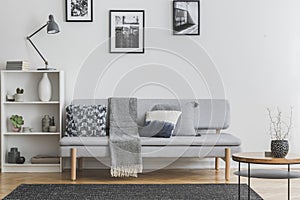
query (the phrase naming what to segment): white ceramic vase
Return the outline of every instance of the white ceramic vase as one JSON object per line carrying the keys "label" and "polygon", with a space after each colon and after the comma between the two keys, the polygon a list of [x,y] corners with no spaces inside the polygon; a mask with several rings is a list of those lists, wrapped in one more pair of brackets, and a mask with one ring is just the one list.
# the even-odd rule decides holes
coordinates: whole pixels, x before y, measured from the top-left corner
{"label": "white ceramic vase", "polygon": [[52,94],[52,88],[51,83],[48,77],[48,74],[47,73],[43,73],[43,75],[39,83],[38,88],[39,99],[44,102],[50,101]]}

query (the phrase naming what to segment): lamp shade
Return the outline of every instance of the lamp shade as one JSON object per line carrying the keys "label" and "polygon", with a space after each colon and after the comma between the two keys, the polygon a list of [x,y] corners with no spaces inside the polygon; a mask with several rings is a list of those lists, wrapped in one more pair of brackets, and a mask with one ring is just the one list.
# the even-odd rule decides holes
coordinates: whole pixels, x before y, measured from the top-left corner
{"label": "lamp shade", "polygon": [[60,32],[58,24],[55,22],[54,17],[53,15],[49,15],[49,20],[47,24],[47,33],[50,34],[55,34]]}

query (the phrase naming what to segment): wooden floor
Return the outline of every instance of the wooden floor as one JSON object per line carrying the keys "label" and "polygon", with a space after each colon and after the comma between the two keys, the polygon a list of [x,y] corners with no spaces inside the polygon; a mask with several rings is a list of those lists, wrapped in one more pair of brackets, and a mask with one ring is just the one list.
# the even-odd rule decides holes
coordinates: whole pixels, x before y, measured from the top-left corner
{"label": "wooden floor", "polygon": [[[129,184],[175,184],[188,183],[193,184],[210,183],[237,183],[237,177],[232,174],[229,182],[225,182],[224,177],[224,170],[214,171],[216,170],[176,170],[161,170],[148,173],[142,174],[137,178],[126,178],[122,179],[118,178],[110,178],[108,170],[84,170],[78,173],[78,180],[73,182],[69,180],[69,171],[65,171],[62,173],[0,173],[0,197],[1,199],[13,190],[19,185],[23,183],[32,184],[45,184],[49,183],[56,184]],[[265,199],[276,200],[282,200],[287,199],[287,180],[277,180],[255,179],[251,179],[251,187]],[[300,179],[291,180],[291,200],[300,200]],[[246,183],[246,179],[242,178],[242,182]]]}

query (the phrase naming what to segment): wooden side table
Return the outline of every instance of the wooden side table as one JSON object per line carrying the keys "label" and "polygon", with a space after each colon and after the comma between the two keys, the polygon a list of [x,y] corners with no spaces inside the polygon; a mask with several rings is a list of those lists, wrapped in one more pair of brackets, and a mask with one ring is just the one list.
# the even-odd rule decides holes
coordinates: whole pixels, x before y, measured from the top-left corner
{"label": "wooden side table", "polygon": [[[300,164],[300,155],[293,154],[289,154],[284,158],[279,158],[265,157],[264,152],[246,152],[242,153],[233,154],[232,157],[233,160],[239,163],[239,170],[233,173],[238,176],[238,185],[239,183],[238,192],[238,196],[240,200],[240,177],[248,177],[248,199],[250,200],[250,177],[256,178],[275,179],[288,179],[288,199],[290,200],[290,179],[295,178],[300,178],[300,172],[291,172],[290,165],[295,164]],[[251,170],[250,164],[255,164],[278,165],[287,165],[287,171],[282,170],[266,169],[265,170],[257,169]],[[248,166],[247,170],[241,171],[240,167],[241,163],[247,163]]]}

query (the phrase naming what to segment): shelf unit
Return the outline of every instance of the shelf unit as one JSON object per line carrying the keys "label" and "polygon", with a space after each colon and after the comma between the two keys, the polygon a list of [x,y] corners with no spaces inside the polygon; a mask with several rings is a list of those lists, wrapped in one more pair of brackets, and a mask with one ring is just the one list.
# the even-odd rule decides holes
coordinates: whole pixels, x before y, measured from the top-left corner
{"label": "shelf unit", "polygon": [[[62,127],[62,112],[64,104],[64,75],[63,71],[40,71],[36,70],[24,71],[2,70],[1,73],[1,172],[61,172],[61,159],[59,164],[31,164],[30,160],[34,155],[42,154],[59,155],[59,141],[61,137]],[[38,83],[42,77],[43,73],[47,73],[52,85],[52,99],[48,102],[43,102],[38,99]],[[24,126],[33,128],[33,132],[12,132],[12,127],[9,119],[12,114],[22,115],[24,119]],[[26,160],[24,164],[17,164],[7,163],[7,155],[11,147],[17,147]],[[42,132],[42,126],[41,121],[44,115],[54,116],[57,129],[57,132]],[[8,93],[13,94],[18,87],[24,88],[24,102],[12,102],[6,100],[6,94]]]}

